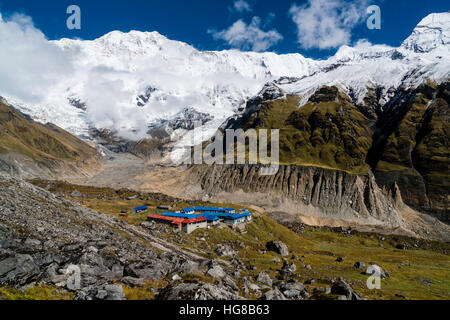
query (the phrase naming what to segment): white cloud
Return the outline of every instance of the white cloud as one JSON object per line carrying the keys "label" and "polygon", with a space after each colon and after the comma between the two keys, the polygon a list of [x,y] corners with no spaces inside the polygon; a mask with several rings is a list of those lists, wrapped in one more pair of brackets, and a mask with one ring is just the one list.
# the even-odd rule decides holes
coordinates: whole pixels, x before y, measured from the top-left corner
{"label": "white cloud", "polygon": [[71,62],[70,56],[64,53],[60,48],[48,41],[42,32],[34,27],[33,23],[31,18],[20,14],[16,14],[8,18],[0,16],[0,95],[6,95],[12,98],[20,99],[22,101],[32,103],[39,103],[47,94],[50,87],[58,84],[62,77],[71,73],[73,69]]}
{"label": "white cloud", "polygon": [[305,5],[293,5],[288,12],[297,26],[298,41],[303,49],[311,49],[315,48],[322,49],[331,49],[350,43],[352,34],[351,30],[364,20],[369,0],[357,0],[353,1],[337,0],[309,0]]}
{"label": "white cloud", "polygon": [[275,45],[284,38],[276,29],[266,31],[262,30],[262,23],[260,17],[253,17],[251,23],[247,25],[242,19],[237,21],[227,29],[220,31],[210,30],[207,32],[211,33],[216,40],[222,40],[228,43],[231,47],[243,50],[264,51]]}
{"label": "white cloud", "polygon": [[[252,59],[247,60],[251,67],[241,67],[241,73],[236,72],[235,60],[206,53],[202,54],[192,47],[151,33],[132,32],[125,34],[117,32],[93,42],[64,39],[58,42],[48,41],[43,33],[34,26],[31,18],[19,14],[6,19],[0,19],[0,94],[36,120],[53,123],[76,134],[86,134],[90,126],[112,130],[121,137],[136,140],[146,137],[148,125],[163,119],[169,119],[185,108],[192,107],[197,111],[213,115],[216,122],[223,122],[232,115],[235,108],[245,97],[255,95],[266,80],[263,71],[255,78],[261,68],[252,64]],[[250,25],[244,24],[242,41],[250,42],[249,49],[263,50],[283,37],[274,31],[263,32],[264,24],[255,17]],[[155,89],[145,107],[139,107],[135,99],[150,87]],[[70,105],[68,98],[78,99],[86,104],[86,112]],[[240,44],[235,35],[231,42]],[[111,50],[117,50],[117,54],[111,54]],[[142,51],[136,49],[136,42]]]}
{"label": "white cloud", "polygon": [[234,3],[232,8],[229,8],[233,11],[235,11],[239,13],[250,12],[254,11],[253,10],[250,4],[244,0],[236,0]]}

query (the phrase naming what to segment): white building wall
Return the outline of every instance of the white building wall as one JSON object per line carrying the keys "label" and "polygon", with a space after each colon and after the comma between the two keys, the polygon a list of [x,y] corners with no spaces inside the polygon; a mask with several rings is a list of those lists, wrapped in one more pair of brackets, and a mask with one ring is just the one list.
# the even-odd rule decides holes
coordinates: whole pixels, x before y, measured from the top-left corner
{"label": "white building wall", "polygon": [[183,231],[189,234],[193,232],[198,229],[200,229],[207,228],[208,224],[207,221],[203,221],[205,222],[202,222],[194,224],[183,224]]}

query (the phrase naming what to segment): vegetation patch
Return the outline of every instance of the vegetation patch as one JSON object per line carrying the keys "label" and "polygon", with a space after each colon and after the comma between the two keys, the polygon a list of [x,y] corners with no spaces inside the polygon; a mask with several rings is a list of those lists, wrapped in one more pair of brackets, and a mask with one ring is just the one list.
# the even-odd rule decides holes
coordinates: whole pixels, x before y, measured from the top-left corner
{"label": "vegetation patch", "polygon": [[13,108],[1,103],[0,104],[0,153],[5,153],[16,152],[22,154],[45,164],[52,160],[60,160],[75,161],[85,159],[93,156],[97,153],[95,149],[67,132],[53,125],[43,125],[32,120]]}
{"label": "vegetation patch", "polygon": [[47,286],[35,286],[29,287],[25,290],[21,290],[10,287],[0,287],[0,300],[73,300],[74,296],[73,294],[63,289]]}

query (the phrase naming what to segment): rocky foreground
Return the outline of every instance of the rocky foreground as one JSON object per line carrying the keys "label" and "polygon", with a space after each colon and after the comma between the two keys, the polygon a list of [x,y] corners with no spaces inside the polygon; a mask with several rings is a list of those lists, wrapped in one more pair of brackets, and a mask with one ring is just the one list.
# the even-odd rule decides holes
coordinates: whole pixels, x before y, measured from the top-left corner
{"label": "rocky foreground", "polygon": [[[145,283],[162,283],[158,289],[150,288],[158,299],[242,299],[236,280],[240,266],[231,268],[223,261],[209,260],[180,248],[150,233],[145,228],[137,227],[58,198],[48,192],[22,181],[0,174],[0,287],[6,286],[23,290],[35,286],[50,286],[71,292],[76,300],[107,299],[121,300],[125,298],[123,287],[144,287]],[[304,299],[310,296],[302,283],[294,281],[280,281],[275,284],[267,274],[261,273],[258,280],[265,285],[265,294],[261,294],[261,288],[245,279],[245,290],[253,290],[260,293],[260,299]],[[205,279],[217,280],[208,282],[185,282],[182,277],[190,274],[205,275]],[[349,286],[344,283],[339,283],[339,293],[349,298],[357,296]],[[81,270],[79,288],[71,271]],[[222,253],[225,257],[230,249],[225,246]],[[161,282],[162,278],[171,280]],[[289,274],[288,264],[285,268]]]}
{"label": "rocky foreground", "polygon": [[[393,294],[397,292],[412,293],[410,285],[417,286],[420,296],[441,298],[447,294],[441,288],[445,283],[448,266],[447,246],[428,251],[418,240],[409,240],[415,243],[409,252],[392,247],[383,237],[352,238],[352,234],[335,234],[338,238],[347,243],[345,252],[337,244],[333,250],[344,253],[343,257],[318,248],[332,245],[328,233],[313,233],[303,238],[265,217],[259,216],[241,233],[224,228],[188,235],[174,233],[166,227],[147,222],[135,225],[111,215],[97,212],[81,206],[33,185],[0,173],[0,299],[8,298],[8,292],[25,293],[34,288],[46,288],[65,298],[80,300],[158,299],[163,300],[231,300],[250,299],[273,300],[338,299],[345,300],[405,296]],[[381,296],[367,290],[364,285],[373,264],[372,260],[381,265],[382,278],[388,281]],[[365,241],[369,250],[392,256],[394,263],[385,264],[375,256],[363,256],[360,246]],[[429,277],[422,265],[433,264],[435,270],[443,270]],[[403,289],[398,287],[409,274],[414,275]],[[312,240],[319,236],[326,236],[323,241]],[[422,285],[431,286],[432,291],[423,289]],[[354,249],[348,246],[354,242],[358,244]],[[38,294],[34,298],[46,298]],[[104,199],[105,203],[116,201]]]}

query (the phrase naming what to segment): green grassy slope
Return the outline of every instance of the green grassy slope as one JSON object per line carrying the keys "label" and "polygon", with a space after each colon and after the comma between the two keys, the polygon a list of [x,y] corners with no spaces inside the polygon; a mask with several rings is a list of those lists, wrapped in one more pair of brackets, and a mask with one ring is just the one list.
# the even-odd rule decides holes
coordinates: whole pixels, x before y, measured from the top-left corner
{"label": "green grassy slope", "polygon": [[285,164],[290,164],[322,167],[341,170],[353,173],[362,173],[367,171],[369,167],[365,162],[368,151],[372,143],[372,131],[370,127],[370,120],[352,104],[349,98],[338,92],[337,88],[331,88],[325,87],[316,95],[316,99],[299,108],[300,96],[287,96],[286,98],[264,102],[259,111],[244,120],[245,129],[251,128],[262,129],[260,128],[280,129],[280,163]]}
{"label": "green grassy slope", "polygon": [[90,157],[96,154],[96,150],[77,138],[65,131],[53,125],[43,125],[29,119],[13,108],[4,104],[0,103],[0,153],[18,152],[39,162],[44,162],[47,160],[58,160],[75,161]]}

